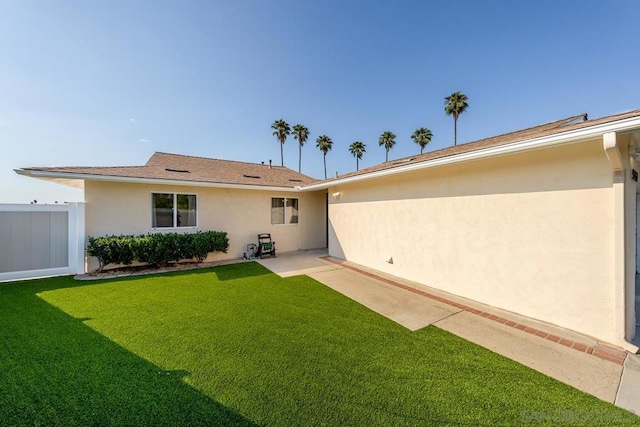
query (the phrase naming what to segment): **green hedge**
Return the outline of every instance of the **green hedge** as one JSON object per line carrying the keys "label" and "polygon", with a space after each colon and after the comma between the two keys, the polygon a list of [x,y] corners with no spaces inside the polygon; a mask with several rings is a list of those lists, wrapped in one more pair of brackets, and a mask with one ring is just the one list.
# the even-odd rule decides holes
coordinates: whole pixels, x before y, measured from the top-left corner
{"label": "green hedge", "polygon": [[217,251],[226,253],[230,244],[226,232],[208,231],[189,234],[177,233],[160,233],[134,236],[130,235],[95,237],[88,237],[87,254],[96,257],[100,263],[99,272],[108,264],[115,264],[130,265],[135,261],[146,263],[156,266],[164,266],[169,263],[187,259],[196,259],[198,263],[204,261],[209,253]]}

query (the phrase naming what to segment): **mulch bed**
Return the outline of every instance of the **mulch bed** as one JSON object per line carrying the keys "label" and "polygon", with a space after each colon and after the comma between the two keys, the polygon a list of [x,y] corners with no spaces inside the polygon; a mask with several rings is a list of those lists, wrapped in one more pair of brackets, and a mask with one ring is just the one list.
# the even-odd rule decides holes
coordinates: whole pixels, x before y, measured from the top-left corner
{"label": "mulch bed", "polygon": [[247,261],[241,258],[221,261],[199,263],[195,262],[190,262],[172,263],[163,267],[156,267],[149,265],[126,266],[107,269],[100,272],[96,271],[84,274],[80,274],[73,277],[77,280],[96,280],[123,277],[145,275],[187,270],[199,269],[222,265],[233,264]]}

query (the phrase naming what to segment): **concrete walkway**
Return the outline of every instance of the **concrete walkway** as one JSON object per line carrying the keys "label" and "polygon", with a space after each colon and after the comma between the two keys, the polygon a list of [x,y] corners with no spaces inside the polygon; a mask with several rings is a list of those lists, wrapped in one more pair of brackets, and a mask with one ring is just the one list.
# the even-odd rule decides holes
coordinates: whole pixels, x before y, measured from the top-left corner
{"label": "concrete walkway", "polygon": [[326,250],[280,253],[277,258],[267,258],[257,261],[267,268],[283,277],[305,274],[386,317],[414,331],[429,325],[433,325],[482,346],[601,399],[640,414],[640,358],[636,355],[628,355],[618,349],[603,345],[583,335],[456,296],[349,262],[328,257]]}

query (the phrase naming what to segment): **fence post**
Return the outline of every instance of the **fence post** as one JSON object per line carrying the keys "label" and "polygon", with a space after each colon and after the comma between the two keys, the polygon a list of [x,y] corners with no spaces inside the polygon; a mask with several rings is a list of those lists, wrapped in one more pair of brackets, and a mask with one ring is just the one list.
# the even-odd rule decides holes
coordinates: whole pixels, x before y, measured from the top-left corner
{"label": "fence post", "polygon": [[72,274],[85,274],[85,205],[81,202],[74,202],[69,204],[69,246],[69,269]]}

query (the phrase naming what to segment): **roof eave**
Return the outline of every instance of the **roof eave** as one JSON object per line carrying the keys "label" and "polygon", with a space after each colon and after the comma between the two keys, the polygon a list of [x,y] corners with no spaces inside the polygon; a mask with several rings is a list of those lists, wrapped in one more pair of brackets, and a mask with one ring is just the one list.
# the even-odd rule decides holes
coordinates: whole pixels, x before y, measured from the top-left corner
{"label": "roof eave", "polygon": [[506,155],[548,147],[574,143],[578,141],[596,137],[608,132],[624,132],[635,129],[640,128],[640,116],[614,122],[597,125],[543,137],[535,138],[517,142],[453,155],[377,171],[340,179],[336,179],[306,186],[301,186],[300,191],[313,191],[356,182],[425,169],[486,158]]}
{"label": "roof eave", "polygon": [[[290,187],[268,186],[245,184],[221,183],[207,182],[145,178],[99,175],[63,172],[42,171],[26,169],[15,169],[14,171],[20,175],[61,183],[63,181],[84,180],[111,182],[163,185],[189,186],[219,188],[223,188],[253,190],[270,191],[295,192],[299,191],[299,186]],[[66,183],[65,185],[74,186],[70,184]],[[82,188],[82,186],[76,186],[78,188]]]}

